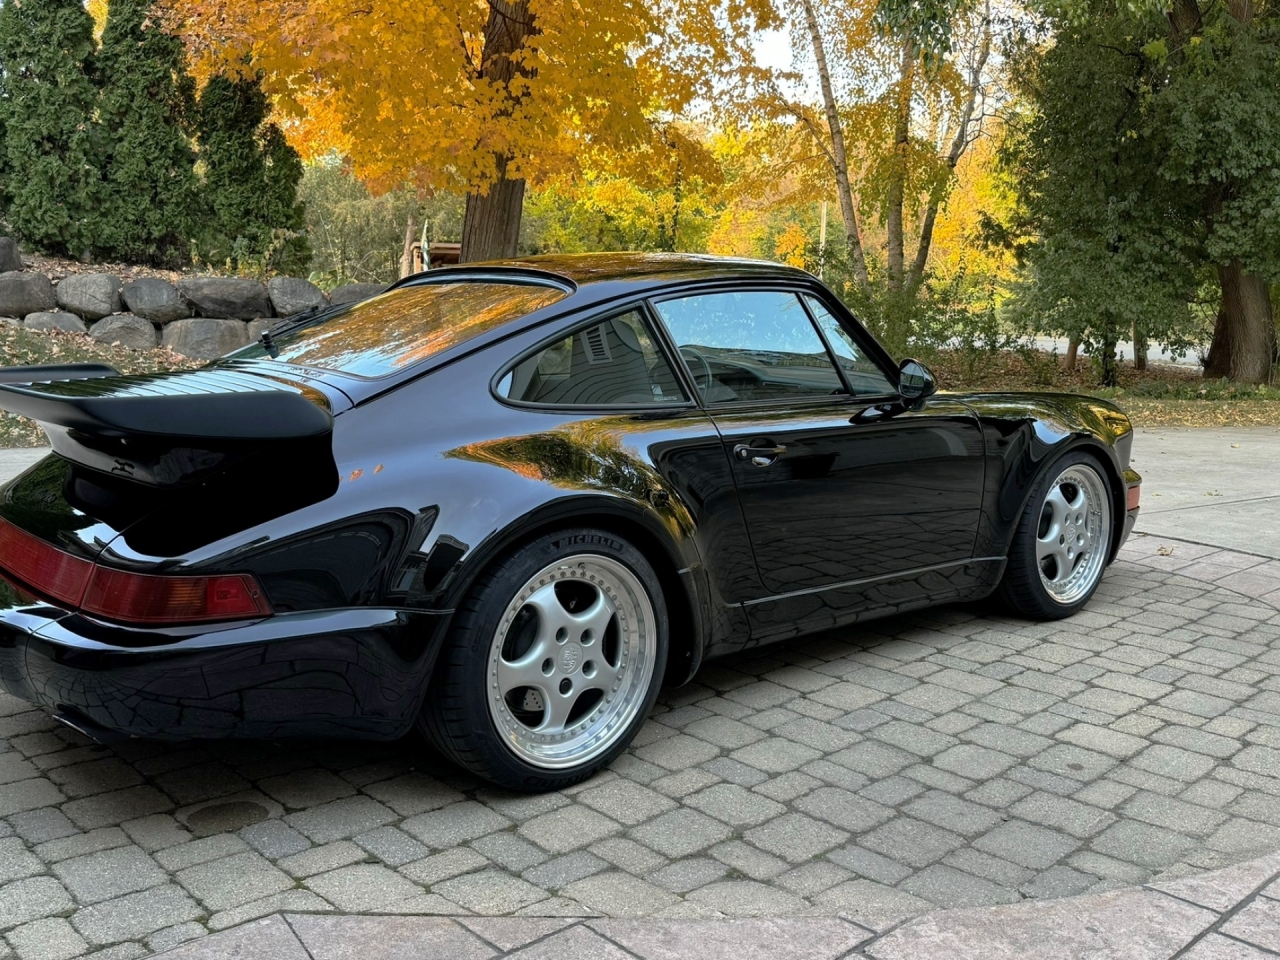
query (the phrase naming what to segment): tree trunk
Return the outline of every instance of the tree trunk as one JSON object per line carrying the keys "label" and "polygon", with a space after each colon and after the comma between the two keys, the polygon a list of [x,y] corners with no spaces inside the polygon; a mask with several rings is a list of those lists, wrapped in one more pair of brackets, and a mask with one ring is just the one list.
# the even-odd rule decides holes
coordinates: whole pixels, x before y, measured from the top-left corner
{"label": "tree trunk", "polygon": [[399,271],[399,277],[402,279],[409,276],[413,273],[413,262],[412,247],[416,237],[416,217],[411,212],[407,220],[405,237],[403,245]]}
{"label": "tree trunk", "polygon": [[1118,371],[1116,359],[1116,353],[1117,341],[1113,338],[1105,340],[1102,344],[1100,357],[1101,365],[1101,386],[1112,387],[1118,386]]}
{"label": "tree trunk", "polygon": [[1146,371],[1148,364],[1148,341],[1144,330],[1140,324],[1135,324],[1133,333],[1134,365],[1135,370]]}
{"label": "tree trunk", "polygon": [[1219,267],[1222,301],[1204,373],[1207,378],[1227,378],[1242,382],[1259,384],[1269,382],[1276,346],[1276,340],[1269,286],[1264,279],[1245,272],[1238,260]]}
{"label": "tree trunk", "polygon": [[895,292],[902,290],[904,282],[905,259],[904,250],[904,212],[905,190],[910,141],[910,115],[912,95],[912,78],[914,62],[912,43],[909,39],[903,43],[898,87],[895,108],[893,157],[888,188],[886,221],[887,233],[887,270],[890,289]]}
{"label": "tree trunk", "polygon": [[[508,179],[504,176],[492,186],[487,194],[473,193],[468,196],[464,215],[460,261],[464,263],[514,258],[517,253],[526,180]],[[504,174],[507,163],[506,158],[501,158],[499,165]]]}
{"label": "tree trunk", "polygon": [[[950,173],[948,183],[970,142],[970,129],[982,90],[983,72],[989,58],[992,42],[992,23],[990,15],[990,0],[985,6],[984,29],[978,54],[969,75],[967,97],[949,150],[944,159]],[[945,188],[931,194],[922,225],[917,253],[908,276],[908,289],[914,292],[921,286],[927,264],[939,206],[945,195]]]}
{"label": "tree trunk", "polygon": [[1075,372],[1077,366],[1080,343],[1078,338],[1073,337],[1069,339],[1067,351],[1065,359],[1065,371],[1071,373]]}
{"label": "tree trunk", "polygon": [[834,171],[849,256],[856,279],[864,290],[868,287],[869,281],[849,172],[842,126],[826,57],[825,47],[811,0],[802,0],[813,47],[823,96],[825,112],[832,147],[829,157]]}
{"label": "tree trunk", "polygon": [[[507,179],[511,154],[495,154],[495,178],[486,190],[475,190],[468,195],[462,230],[461,262],[513,258],[517,252],[525,184],[523,179]],[[496,83],[506,90],[508,114],[521,98],[511,90],[511,82],[517,76],[528,77],[534,75],[528,70],[518,66],[512,58],[537,31],[528,0],[489,0],[489,17],[485,28],[480,77]]]}

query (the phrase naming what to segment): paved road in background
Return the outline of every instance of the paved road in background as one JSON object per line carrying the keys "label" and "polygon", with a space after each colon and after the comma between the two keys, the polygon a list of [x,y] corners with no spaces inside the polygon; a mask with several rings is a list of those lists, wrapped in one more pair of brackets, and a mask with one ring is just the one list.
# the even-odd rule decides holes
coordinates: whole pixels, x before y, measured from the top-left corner
{"label": "paved road in background", "polygon": [[0,483],[7,481],[30,466],[49,453],[49,448],[13,448],[11,449],[0,449]]}
{"label": "paved road in background", "polygon": [[1135,469],[1144,476],[1143,501],[1138,530],[1280,559],[1280,428],[1260,428],[1140,428],[1135,436],[1133,459]]}

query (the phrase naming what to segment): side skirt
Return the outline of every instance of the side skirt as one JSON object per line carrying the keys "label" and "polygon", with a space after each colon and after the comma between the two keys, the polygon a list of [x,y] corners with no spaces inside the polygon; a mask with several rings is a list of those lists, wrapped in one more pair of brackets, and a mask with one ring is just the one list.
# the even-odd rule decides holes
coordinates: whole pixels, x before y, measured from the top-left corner
{"label": "side skirt", "polygon": [[865,579],[748,602],[744,606],[751,625],[751,637],[747,642],[707,651],[709,657],[797,636],[949,602],[978,600],[989,594],[999,582],[1007,559],[1003,557],[983,557],[926,567],[902,573]]}

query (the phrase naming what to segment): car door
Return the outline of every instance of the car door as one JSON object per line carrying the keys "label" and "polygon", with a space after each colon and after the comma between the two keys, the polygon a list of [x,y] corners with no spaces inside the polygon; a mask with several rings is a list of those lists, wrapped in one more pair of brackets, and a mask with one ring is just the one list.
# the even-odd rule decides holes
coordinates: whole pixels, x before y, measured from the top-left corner
{"label": "car door", "polygon": [[917,604],[945,589],[972,556],[980,514],[984,471],[982,437],[977,419],[965,405],[936,396],[914,411],[897,400],[895,372],[883,367],[854,324],[816,296],[788,289],[726,289],[664,299],[653,303],[718,429],[731,466],[763,588],[747,605],[754,635],[782,634],[841,622],[869,609]]}

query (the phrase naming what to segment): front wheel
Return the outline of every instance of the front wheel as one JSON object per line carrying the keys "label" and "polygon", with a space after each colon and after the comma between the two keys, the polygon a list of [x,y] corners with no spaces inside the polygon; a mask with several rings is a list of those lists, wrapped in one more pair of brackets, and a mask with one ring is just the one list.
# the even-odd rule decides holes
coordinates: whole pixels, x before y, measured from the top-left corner
{"label": "front wheel", "polygon": [[610,762],[630,743],[653,705],[665,668],[668,624],[658,578],[644,556],[628,542],[602,531],[573,530],[547,536],[523,547],[482,576],[460,608],[436,670],[420,722],[429,739],[447,755],[483,778],[513,789],[531,791],[556,789],[581,781]]}
{"label": "front wheel", "polygon": [[1001,600],[1016,613],[1032,619],[1049,620],[1070,616],[1084,606],[1099,585],[1108,560],[1113,537],[1113,512],[1110,488],[1096,459],[1084,452],[1065,455],[1049,467],[1032,494],[1017,527],[998,594]]}

